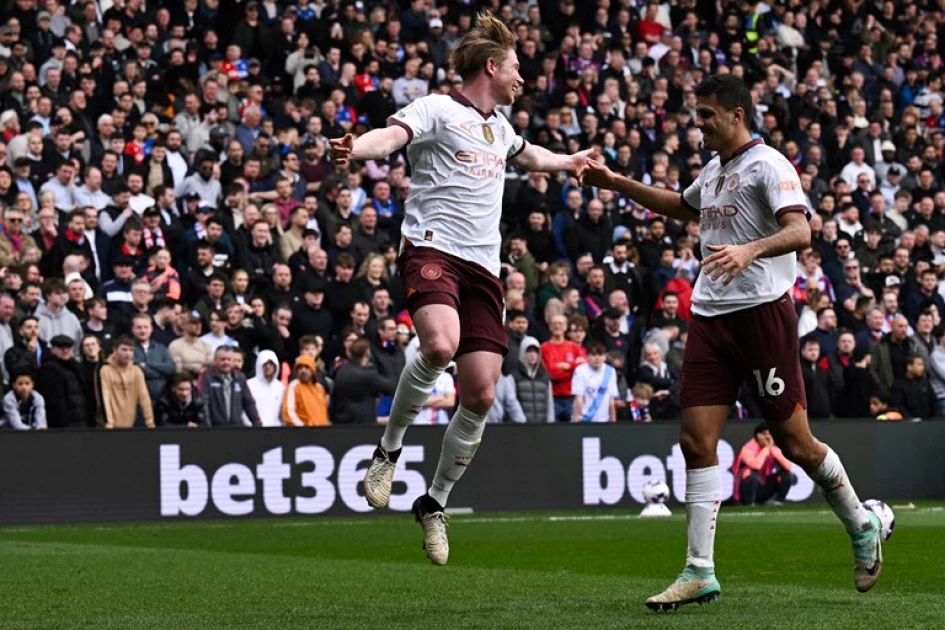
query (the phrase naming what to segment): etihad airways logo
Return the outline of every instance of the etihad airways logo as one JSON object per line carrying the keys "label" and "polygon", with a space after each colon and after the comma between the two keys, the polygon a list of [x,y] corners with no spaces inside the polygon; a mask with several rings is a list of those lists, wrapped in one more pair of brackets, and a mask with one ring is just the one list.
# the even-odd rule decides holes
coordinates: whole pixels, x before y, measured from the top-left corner
{"label": "etihad airways logo", "polygon": [[458,162],[466,164],[472,164],[482,166],[489,168],[505,168],[505,160],[499,156],[474,150],[465,150],[461,149],[454,153],[454,157]]}
{"label": "etihad airways logo", "polygon": [[504,179],[505,167],[505,162],[504,158],[496,155],[475,150],[459,149],[452,155],[457,162],[467,166],[469,174],[476,177],[484,177],[498,179]]}
{"label": "etihad airways logo", "polygon": [[717,206],[710,206],[702,208],[700,213],[701,215],[700,229],[706,231],[724,229],[729,226],[729,220],[738,215],[738,210],[736,206],[729,204]]}

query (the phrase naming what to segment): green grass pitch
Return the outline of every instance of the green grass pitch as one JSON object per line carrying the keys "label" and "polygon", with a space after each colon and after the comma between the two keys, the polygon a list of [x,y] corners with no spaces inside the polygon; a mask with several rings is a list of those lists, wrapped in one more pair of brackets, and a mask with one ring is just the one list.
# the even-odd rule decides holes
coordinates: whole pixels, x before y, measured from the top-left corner
{"label": "green grass pitch", "polygon": [[680,505],[669,519],[643,520],[625,512],[549,514],[481,514],[453,517],[450,528],[451,556],[448,567],[431,566],[420,549],[420,528],[408,515],[278,521],[235,521],[146,525],[0,528],[0,629],[146,629],[421,628],[627,628],[756,630],[875,629],[945,629],[945,587],[942,583],[945,509],[923,504],[914,510],[897,509],[897,529],[885,548],[886,563],[878,586],[865,596],[855,592],[852,577],[852,555],[847,535],[822,505],[804,509],[722,510],[716,553],[717,570],[723,589],[721,600],[709,606],[690,606],[677,613],[655,614],[643,607],[644,598],[663,589],[682,567],[686,528]]}

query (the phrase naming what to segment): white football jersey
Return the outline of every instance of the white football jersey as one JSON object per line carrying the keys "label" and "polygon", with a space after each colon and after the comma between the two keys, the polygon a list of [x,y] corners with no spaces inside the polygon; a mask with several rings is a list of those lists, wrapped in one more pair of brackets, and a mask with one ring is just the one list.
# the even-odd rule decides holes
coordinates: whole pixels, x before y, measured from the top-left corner
{"label": "white football jersey", "polygon": [[[714,253],[706,249],[708,245],[743,244],[774,235],[780,228],[778,218],[784,213],[798,211],[809,215],[809,207],[795,168],[782,154],[757,139],[744,146],[724,162],[717,155],[706,165],[697,180],[684,191],[683,198],[686,204],[700,213],[701,243],[703,259]],[[715,281],[703,273],[699,274],[692,297],[694,313],[705,316],[725,314],[775,300],[791,289],[795,281],[796,253],[790,252],[779,256],[757,259],[745,269],[727,286],[722,285],[727,274]]]}
{"label": "white football jersey", "polygon": [[575,368],[572,377],[572,395],[581,398],[581,404],[582,418],[589,414],[596,398],[601,398],[590,422],[609,422],[609,407],[611,399],[615,400],[619,395],[615,370],[607,364],[602,365],[601,369],[596,370],[591,367],[589,363],[583,363]]}
{"label": "white football jersey", "polygon": [[[435,409],[428,407],[423,407],[415,418],[413,424],[418,425],[444,425],[450,423],[450,411],[446,409]],[[430,396],[442,396],[451,393],[455,393],[455,383],[453,378],[449,372],[442,372],[438,377]]]}
{"label": "white football jersey", "polygon": [[454,90],[448,95],[431,95],[418,99],[388,119],[388,123],[404,127],[410,136],[407,147],[407,155],[413,170],[409,195],[406,201],[402,235],[414,245],[431,247],[481,265],[498,277],[500,270],[500,222],[507,161],[525,150],[525,141],[515,133],[509,122],[500,113],[482,113],[459,92]]}

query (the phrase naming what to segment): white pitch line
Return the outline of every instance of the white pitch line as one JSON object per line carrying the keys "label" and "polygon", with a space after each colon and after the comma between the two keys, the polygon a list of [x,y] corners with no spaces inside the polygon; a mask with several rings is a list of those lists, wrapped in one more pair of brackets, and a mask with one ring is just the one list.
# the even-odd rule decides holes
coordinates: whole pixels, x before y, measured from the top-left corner
{"label": "white pitch line", "polygon": [[[598,514],[576,515],[522,516],[482,516],[466,517],[461,515],[473,513],[470,508],[462,508],[456,522],[464,524],[492,524],[538,522],[556,523],[571,522],[590,522],[652,520],[636,514]],[[289,528],[378,525],[387,519],[364,518],[356,519],[314,519],[306,521],[272,521],[266,525],[273,528]],[[723,519],[755,518],[773,516],[823,516],[833,514],[828,510],[798,511],[782,511],[774,510],[723,512]],[[235,520],[223,522],[180,521],[134,525],[138,529],[168,529],[183,525],[193,526],[210,529],[226,529],[243,526],[246,522]],[[898,508],[914,513],[935,514],[945,514],[945,506],[911,507],[905,505]],[[4,528],[0,527],[0,534],[29,533],[37,531],[37,527],[18,527]],[[108,531],[121,525],[101,525],[87,528],[95,531]],[[679,509],[670,518],[682,518],[686,515],[679,505]],[[261,525],[261,521],[256,521],[252,524]]]}

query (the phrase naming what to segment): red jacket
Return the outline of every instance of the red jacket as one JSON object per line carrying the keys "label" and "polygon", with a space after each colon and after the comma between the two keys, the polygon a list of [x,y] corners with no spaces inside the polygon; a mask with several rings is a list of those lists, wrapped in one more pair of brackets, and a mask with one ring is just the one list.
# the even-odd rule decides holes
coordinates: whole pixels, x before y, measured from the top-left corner
{"label": "red jacket", "polygon": [[[543,361],[552,381],[553,388],[552,392],[554,397],[565,396],[571,396],[571,382],[574,369],[579,365],[586,362],[586,353],[583,347],[572,341],[566,340],[558,344],[549,341],[541,344],[540,348]],[[565,370],[559,367],[558,363],[569,363],[569,368]]]}

